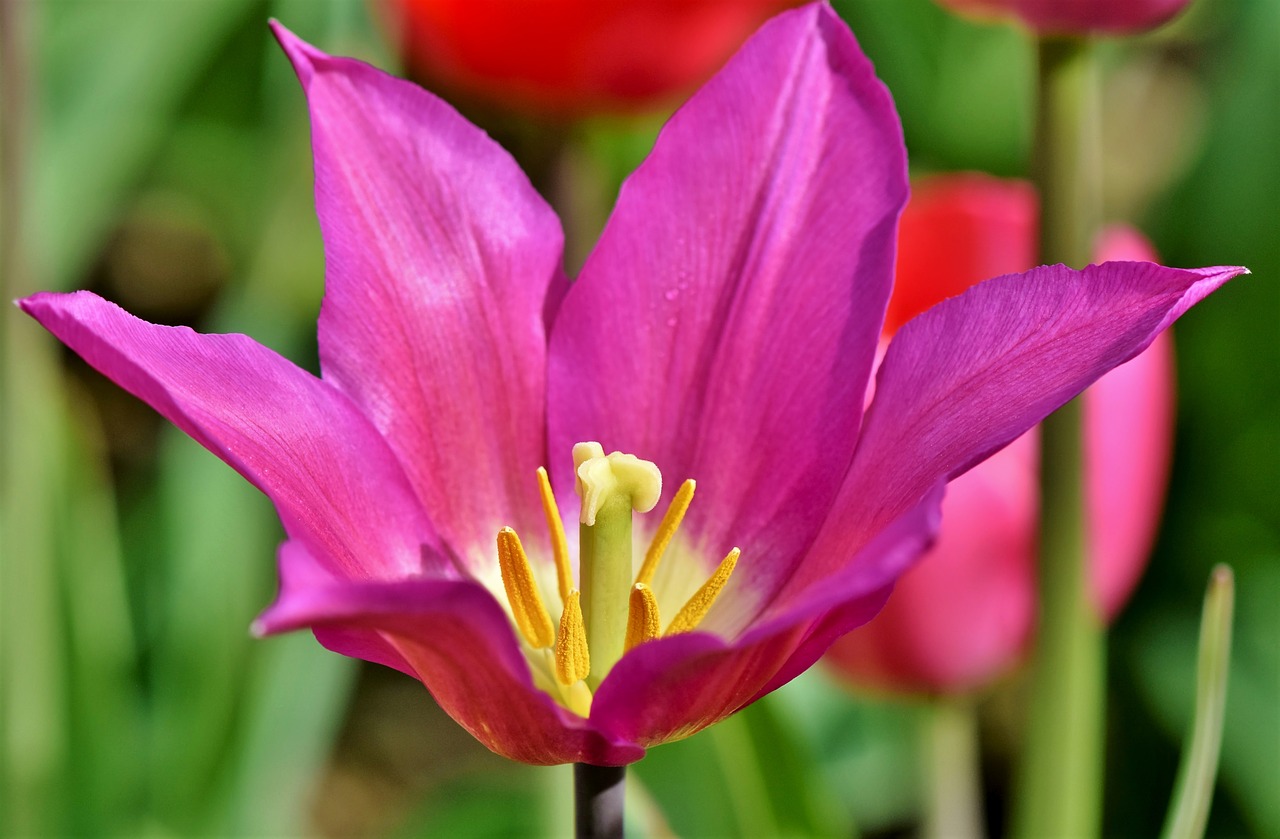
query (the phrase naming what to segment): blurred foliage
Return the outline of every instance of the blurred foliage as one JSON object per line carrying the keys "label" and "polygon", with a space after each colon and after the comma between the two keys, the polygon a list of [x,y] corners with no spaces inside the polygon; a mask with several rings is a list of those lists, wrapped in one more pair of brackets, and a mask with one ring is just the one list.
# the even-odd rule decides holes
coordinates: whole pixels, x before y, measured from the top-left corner
{"label": "blurred foliage", "polygon": [[[4,312],[0,451],[6,476],[0,522],[0,833],[7,835],[563,835],[570,821],[568,770],[514,766],[487,753],[442,715],[415,681],[326,653],[306,635],[251,642],[245,628],[273,594],[273,550],[281,535],[269,505],[220,463],[64,353],[13,308]],[[1280,513],[1272,484],[1280,470],[1280,234],[1280,105],[1280,5],[1271,0],[1203,0],[1173,26],[1138,40],[1106,45],[1108,208],[1143,225],[1170,265],[1247,264],[1255,271],[1179,324],[1180,424],[1166,523],[1148,575],[1112,634],[1107,833],[1151,836],[1160,827],[1192,701],[1196,622],[1204,582],[1215,561],[1235,567],[1239,603],[1220,791],[1211,816],[1210,835],[1280,835]],[[310,161],[304,101],[264,23],[273,15],[324,48],[395,68],[363,3],[296,0],[5,0],[5,214],[0,274],[6,300],[39,289],[94,288],[148,319],[246,332],[312,369],[323,260],[310,197]],[[629,821],[638,835],[895,835],[916,825],[921,810],[919,732],[926,704],[859,699],[815,671],[709,732],[656,750],[631,773]],[[1019,176],[1027,167],[1032,50],[1019,30],[957,21],[926,0],[836,0],[898,102],[915,171],[973,168]],[[644,156],[662,116],[540,125],[457,103],[520,156],[546,194],[569,217],[569,264],[583,259],[623,176]],[[999,833],[1020,722],[1021,681],[1016,674],[981,697],[988,818]]]}

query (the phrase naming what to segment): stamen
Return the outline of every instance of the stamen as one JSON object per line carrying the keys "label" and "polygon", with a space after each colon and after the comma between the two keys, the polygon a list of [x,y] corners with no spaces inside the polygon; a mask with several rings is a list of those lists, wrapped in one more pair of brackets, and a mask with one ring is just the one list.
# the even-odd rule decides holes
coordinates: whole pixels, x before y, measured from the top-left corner
{"label": "stamen", "polygon": [[673,635],[693,631],[709,611],[735,568],[740,552],[739,548],[734,547],[720,564],[707,582],[693,595],[668,626],[665,635]]}
{"label": "stamen", "polygon": [[498,554],[502,579],[517,627],[528,642],[537,649],[551,646],[554,640],[554,627],[537,588],[527,556],[515,531],[507,526],[498,532],[497,541]]}
{"label": "stamen", "polygon": [[658,637],[661,633],[661,625],[656,598],[651,588],[643,583],[635,583],[630,594],[628,624],[625,645],[627,651],[640,644]]}
{"label": "stamen", "polygon": [[575,589],[571,590],[566,600],[555,645],[556,675],[562,685],[571,685],[585,678],[590,670],[590,658],[581,608],[579,591]]}
{"label": "stamen", "polygon": [[551,545],[556,568],[559,593],[562,603],[566,602],[573,583],[565,531],[545,468],[539,467],[537,471],[542,505],[550,533]]}
{"label": "stamen", "polygon": [[680,525],[692,499],[696,486],[695,480],[686,479],[679,488],[668,507],[653,539],[639,573],[636,578],[636,582],[651,585],[659,563],[674,534]]}

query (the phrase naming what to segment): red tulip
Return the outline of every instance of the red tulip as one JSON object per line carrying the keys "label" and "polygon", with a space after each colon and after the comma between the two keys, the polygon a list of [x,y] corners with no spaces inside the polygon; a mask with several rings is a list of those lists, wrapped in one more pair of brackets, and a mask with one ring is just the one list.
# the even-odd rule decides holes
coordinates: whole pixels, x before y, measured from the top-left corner
{"label": "red tulip", "polygon": [[1153,28],[1169,20],[1188,5],[1189,0],[937,0],[940,4],[958,13],[980,16],[1014,16],[1039,33],[1048,34],[1111,33],[1131,33]]}
{"label": "red tulip", "polygon": [[545,0],[533,3],[503,0],[382,0],[406,58],[414,70],[467,93],[508,106],[561,113],[638,109],[685,93],[707,79],[760,24],[782,8],[796,4],[796,0]]}
{"label": "red tulip", "polygon": [[[835,644],[826,660],[858,683],[875,688],[902,691],[957,691],[979,686],[1018,662],[1031,639],[1035,618],[1035,534],[1038,517],[1036,429],[949,485],[939,539],[931,553],[901,579],[883,611],[872,622]],[[1085,393],[1086,472],[1090,526],[1092,587],[1099,610],[1109,618],[1124,604],[1142,572],[1155,531],[1167,475],[1172,427],[1172,350],[1166,335],[1144,353],[1101,379]],[[896,283],[886,323],[886,336],[936,301],[957,294],[986,277],[1025,270],[1034,261],[1037,206],[1034,192],[1027,184],[976,175],[934,177],[918,184],[901,222]],[[1101,259],[1150,259],[1152,250],[1137,232],[1113,229],[1098,242]]]}

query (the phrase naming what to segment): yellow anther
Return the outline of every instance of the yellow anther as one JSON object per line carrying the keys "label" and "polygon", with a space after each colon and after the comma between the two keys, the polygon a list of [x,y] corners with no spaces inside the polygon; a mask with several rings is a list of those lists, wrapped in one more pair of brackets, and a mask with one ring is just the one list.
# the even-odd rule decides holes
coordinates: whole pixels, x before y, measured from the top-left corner
{"label": "yellow anther", "polygon": [[570,591],[573,587],[573,582],[565,531],[545,468],[539,467],[537,471],[541,501],[550,534],[551,545],[556,568],[559,593],[562,602],[566,602]]}
{"label": "yellow anther", "polygon": [[659,563],[674,534],[680,525],[692,499],[696,486],[695,480],[688,479],[683,482],[670,503],[666,511],[648,550],[639,573],[636,578],[636,583],[642,583],[647,586],[651,585]]}
{"label": "yellow anther", "polygon": [[661,633],[661,625],[656,598],[651,588],[643,583],[636,583],[632,589],[629,601],[628,625],[625,641],[625,649],[629,650],[640,644],[658,637]]}
{"label": "yellow anther", "polygon": [[729,553],[702,587],[691,597],[669,625],[665,634],[672,635],[688,632],[694,630],[710,610],[717,597],[730,578],[741,551],[736,546]]}
{"label": "yellow anther", "polygon": [[515,622],[521,633],[530,644],[536,648],[550,647],[554,641],[554,627],[537,588],[527,556],[515,531],[505,526],[497,535],[497,545],[501,576]]}
{"label": "yellow anther", "polygon": [[585,678],[590,670],[590,658],[581,608],[579,591],[575,589],[571,591],[566,599],[555,644],[556,677],[562,685],[571,685]]}

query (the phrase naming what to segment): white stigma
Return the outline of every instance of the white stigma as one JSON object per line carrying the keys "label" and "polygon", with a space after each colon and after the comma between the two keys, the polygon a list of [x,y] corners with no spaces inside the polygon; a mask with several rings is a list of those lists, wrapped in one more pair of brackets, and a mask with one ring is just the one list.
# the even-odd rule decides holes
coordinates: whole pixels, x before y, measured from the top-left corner
{"label": "white stigma", "polygon": [[605,456],[602,447],[596,441],[575,444],[573,452],[577,489],[582,499],[580,521],[584,525],[593,526],[598,512],[612,498],[619,494],[629,496],[632,510],[643,513],[653,509],[661,495],[662,483],[660,471],[654,463],[616,451]]}

